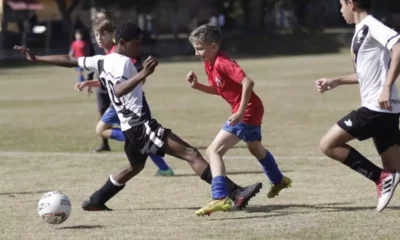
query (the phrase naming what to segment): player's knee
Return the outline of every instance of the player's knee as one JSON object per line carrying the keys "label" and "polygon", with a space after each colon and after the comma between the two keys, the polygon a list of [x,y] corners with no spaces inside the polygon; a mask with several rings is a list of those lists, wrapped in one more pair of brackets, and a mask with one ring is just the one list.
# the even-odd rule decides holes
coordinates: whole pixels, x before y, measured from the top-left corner
{"label": "player's knee", "polygon": [[188,147],[186,150],[186,159],[189,161],[196,161],[200,159],[202,159],[202,157],[199,151],[198,150],[198,149],[192,147]]}
{"label": "player's knee", "polygon": [[319,147],[320,149],[322,153],[323,153],[328,156],[330,156],[332,151],[333,151],[333,146],[330,141],[325,138],[323,138],[320,140]]}
{"label": "player's knee", "polygon": [[96,129],[94,130],[96,130],[96,134],[101,137],[102,137],[103,130],[104,132],[102,125],[104,125],[100,122],[96,125]]}
{"label": "player's knee", "polygon": [[206,155],[209,160],[212,157],[210,156],[217,155],[222,155],[221,151],[222,150],[213,145],[211,145],[207,148],[206,153]]}

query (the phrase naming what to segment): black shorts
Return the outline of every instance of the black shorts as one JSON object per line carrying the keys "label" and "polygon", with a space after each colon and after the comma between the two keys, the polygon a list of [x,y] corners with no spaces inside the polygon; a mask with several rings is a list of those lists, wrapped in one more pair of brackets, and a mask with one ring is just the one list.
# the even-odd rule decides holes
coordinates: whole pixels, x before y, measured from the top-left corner
{"label": "black shorts", "polygon": [[131,128],[123,132],[125,137],[125,144],[124,149],[126,154],[129,161],[132,166],[137,165],[145,164],[146,160],[149,155],[153,155],[164,156],[165,154],[162,149],[165,141],[172,130],[164,128],[154,119],[144,122],[146,123]]}
{"label": "black shorts", "polygon": [[98,110],[101,116],[102,115],[106,112],[111,103],[109,96],[107,92],[108,91],[101,88],[97,88],[96,93],[97,100]]}
{"label": "black shorts", "polygon": [[376,148],[379,154],[383,153],[385,151],[392,146],[400,143],[399,118],[400,114],[379,112],[373,111],[367,108],[364,107],[352,112],[337,122],[338,126],[354,137],[361,141],[371,138],[373,139]]}

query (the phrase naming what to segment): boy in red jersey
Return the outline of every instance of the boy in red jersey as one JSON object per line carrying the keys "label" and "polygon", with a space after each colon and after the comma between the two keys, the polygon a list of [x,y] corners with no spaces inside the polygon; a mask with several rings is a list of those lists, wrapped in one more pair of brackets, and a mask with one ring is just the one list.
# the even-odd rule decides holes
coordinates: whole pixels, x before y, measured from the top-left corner
{"label": "boy in red jersey", "polygon": [[196,55],[200,56],[205,66],[205,70],[208,77],[208,85],[200,84],[194,72],[189,72],[187,76],[187,80],[194,89],[210,94],[219,95],[231,105],[232,109],[232,115],[225,124],[214,140],[208,148],[206,153],[209,160],[213,177],[211,189],[212,191],[212,201],[195,213],[200,216],[209,215],[216,211],[225,211],[230,210],[232,204],[226,191],[226,177],[225,166],[222,158],[224,154],[241,140],[247,143],[250,153],[258,159],[272,184],[272,186],[268,194],[268,198],[272,198],[278,195],[281,190],[290,186],[292,181],[287,177],[283,176],[278,167],[272,154],[265,149],[261,142],[261,127],[264,110],[262,102],[260,99],[253,91],[254,82],[248,77],[236,62],[232,60],[220,51],[221,37],[220,31],[217,27],[210,25],[203,25],[193,31],[190,36],[189,39],[195,50]]}
{"label": "boy in red jersey", "polygon": [[[88,45],[82,38],[83,38],[83,35],[81,31],[80,30],[76,30],[75,33],[75,40],[71,45],[69,55],[70,56],[75,58],[84,57],[87,55]],[[79,82],[83,82],[85,79],[83,73],[83,69],[79,67],[76,68],[76,69],[78,73],[78,80]]]}

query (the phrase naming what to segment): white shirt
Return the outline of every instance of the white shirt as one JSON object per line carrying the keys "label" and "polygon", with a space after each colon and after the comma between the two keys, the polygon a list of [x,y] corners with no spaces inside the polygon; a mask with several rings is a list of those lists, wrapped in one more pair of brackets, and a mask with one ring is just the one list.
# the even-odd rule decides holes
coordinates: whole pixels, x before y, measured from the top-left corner
{"label": "white shirt", "polygon": [[394,45],[399,42],[400,36],[397,32],[384,25],[382,22],[369,15],[358,24],[356,26],[355,34],[353,38],[351,47],[354,64],[355,69],[360,87],[360,90],[362,106],[374,111],[381,112],[400,113],[400,103],[396,85],[393,85],[391,97],[392,107],[392,111],[380,108],[379,99],[385,83],[390,65],[391,57],[391,50]]}
{"label": "white shirt", "polygon": [[137,74],[137,71],[133,64],[131,59],[125,56],[115,53],[107,55],[98,55],[91,57],[82,57],[77,60],[80,67],[90,71],[98,72],[100,81],[107,89],[109,96],[114,107],[118,114],[119,119],[121,123],[121,130],[125,131],[135,126],[142,124],[151,119],[150,110],[142,90],[142,85],[140,84],[129,93],[119,99],[115,95],[115,84],[125,81]]}

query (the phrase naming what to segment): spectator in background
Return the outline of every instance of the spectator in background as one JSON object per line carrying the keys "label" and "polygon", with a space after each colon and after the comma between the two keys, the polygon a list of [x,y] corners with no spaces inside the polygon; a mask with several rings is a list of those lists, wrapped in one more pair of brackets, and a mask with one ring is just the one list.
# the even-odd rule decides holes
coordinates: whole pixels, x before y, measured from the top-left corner
{"label": "spectator in background", "polygon": [[[70,48],[69,55],[70,56],[75,58],[84,57],[88,55],[88,49],[87,42],[83,40],[83,35],[82,31],[78,29],[78,30],[75,31],[75,41],[73,41]],[[84,70],[82,68],[78,67],[76,69],[78,73],[78,82],[83,82],[85,79],[83,73]]]}

